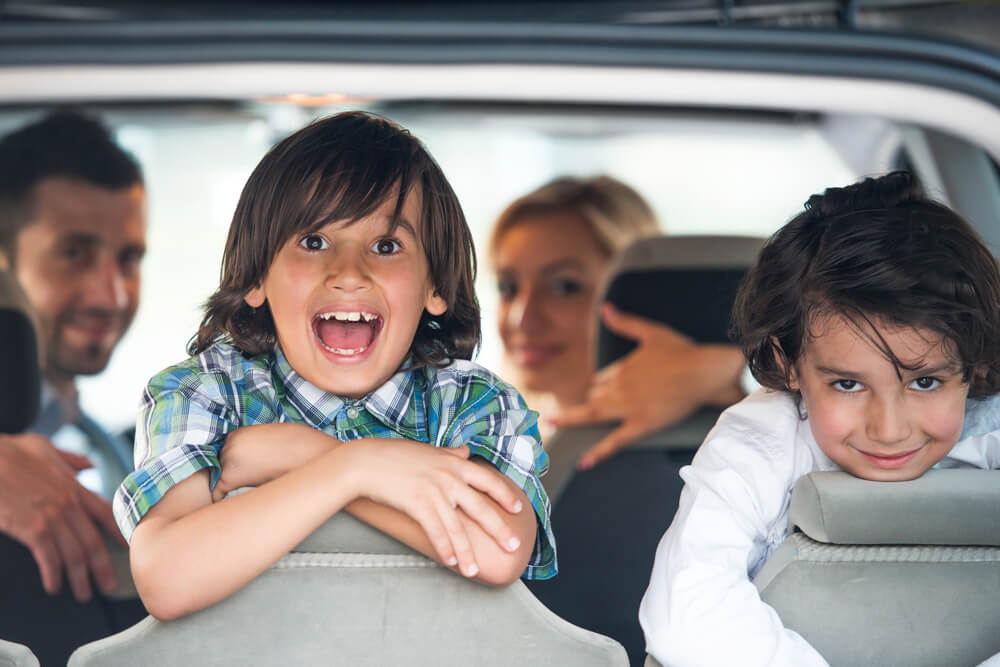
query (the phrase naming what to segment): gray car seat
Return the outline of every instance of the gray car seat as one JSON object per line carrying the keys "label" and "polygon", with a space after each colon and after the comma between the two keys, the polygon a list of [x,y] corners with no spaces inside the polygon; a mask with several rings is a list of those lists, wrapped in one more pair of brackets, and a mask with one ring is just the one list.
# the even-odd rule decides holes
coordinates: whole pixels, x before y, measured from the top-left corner
{"label": "gray car seat", "polygon": [[776,609],[786,627],[799,631],[833,666],[901,666],[976,665],[1000,650],[1000,471],[972,469],[929,470],[922,478],[908,482],[882,483],[861,480],[843,472],[816,472],[799,479],[791,498],[789,538],[771,555],[754,580],[763,600]]}
{"label": "gray car seat", "polygon": [[0,267],[0,369],[0,425],[0,433],[20,433],[33,424],[38,414],[41,392],[40,365],[35,325],[23,291],[9,272]]}
{"label": "gray car seat", "polygon": [[209,608],[166,624],[150,617],[119,634],[81,647],[70,657],[70,667],[101,666],[248,665],[461,665],[626,666],[625,650],[613,640],[573,626],[544,608],[519,581],[508,587],[492,588],[468,581],[347,514],[340,512],[285,557],[233,596]]}
{"label": "gray car seat", "polygon": [[[673,517],[682,485],[678,469],[688,463],[719,415],[719,410],[704,409],[672,428],[653,434],[592,469],[577,473],[574,467],[579,456],[611,431],[616,425],[600,425],[565,429],[547,440],[546,447],[550,456],[550,471],[542,479],[553,503],[552,522],[560,547],[560,575],[552,580],[527,583],[530,589],[552,610],[575,624],[615,638],[624,645],[633,664],[641,664],[646,648],[636,612],[648,582],[657,543]],[[762,240],[746,237],[706,236],[671,237],[663,236],[640,239],[625,249],[613,262],[599,297],[623,309],[669,325],[701,343],[728,343],[729,314],[739,281],[757,256]],[[635,344],[610,332],[599,321],[596,354],[597,367],[603,367],[631,351]]]}
{"label": "gray car seat", "polygon": [[39,661],[29,648],[21,644],[0,639],[0,667],[39,667]]}

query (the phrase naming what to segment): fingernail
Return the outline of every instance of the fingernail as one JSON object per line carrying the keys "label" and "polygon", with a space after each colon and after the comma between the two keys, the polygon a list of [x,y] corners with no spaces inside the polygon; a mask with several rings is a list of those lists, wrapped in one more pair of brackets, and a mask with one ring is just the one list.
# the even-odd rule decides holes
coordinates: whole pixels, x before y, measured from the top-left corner
{"label": "fingernail", "polygon": [[576,466],[577,470],[585,470],[589,468],[594,464],[588,459],[580,459]]}
{"label": "fingernail", "polygon": [[466,576],[471,577],[475,576],[480,571],[477,565],[473,563],[467,567],[465,572]]}
{"label": "fingernail", "polygon": [[523,508],[523,504],[520,500],[516,500],[514,506],[514,513],[519,513]]}
{"label": "fingernail", "polygon": [[520,540],[516,537],[512,537],[508,542],[508,547],[510,551],[516,550],[520,545]]}
{"label": "fingernail", "polygon": [[457,563],[457,559],[455,556],[451,556],[446,560],[446,564],[449,566],[455,566]]}

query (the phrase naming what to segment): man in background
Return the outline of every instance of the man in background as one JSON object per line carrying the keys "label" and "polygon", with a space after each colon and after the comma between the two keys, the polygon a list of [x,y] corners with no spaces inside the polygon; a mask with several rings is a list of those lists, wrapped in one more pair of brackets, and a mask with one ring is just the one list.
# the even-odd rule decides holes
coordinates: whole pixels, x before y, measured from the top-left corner
{"label": "man in background", "polygon": [[[27,644],[45,664],[63,664],[74,647],[128,626],[144,615],[138,601],[114,602],[109,597],[122,582],[116,582],[107,540],[122,542],[113,519],[109,498],[131,466],[131,445],[104,430],[80,410],[75,377],[102,372],[137,310],[146,231],[145,190],[139,164],[115,144],[105,127],[88,116],[66,111],[54,113],[0,138],[0,269],[7,269],[21,286],[38,322],[43,378],[41,409],[36,423],[25,433],[0,436],[0,562],[4,566],[0,610],[0,638]],[[16,382],[17,378],[0,378],[0,382]]]}

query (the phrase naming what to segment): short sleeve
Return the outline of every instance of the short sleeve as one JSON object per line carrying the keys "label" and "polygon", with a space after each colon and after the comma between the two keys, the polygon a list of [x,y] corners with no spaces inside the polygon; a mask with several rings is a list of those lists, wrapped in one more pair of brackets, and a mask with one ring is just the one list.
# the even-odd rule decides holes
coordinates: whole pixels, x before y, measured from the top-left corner
{"label": "short sleeve", "polygon": [[186,366],[177,366],[164,371],[153,378],[144,391],[136,428],[135,462],[136,470],[127,476],[118,489],[113,500],[114,517],[123,535],[129,541],[137,524],[170,488],[202,469],[211,469],[210,483],[213,487],[220,475],[219,452],[227,434],[240,425],[219,389],[220,380],[212,374],[204,374]]}
{"label": "short sleeve", "polygon": [[471,454],[484,458],[521,488],[528,498],[536,515],[538,528],[533,553],[522,577],[529,579],[548,579],[557,573],[556,547],[550,520],[550,501],[538,477],[548,469],[548,457],[540,445],[540,437],[537,426],[537,413],[527,408],[522,398],[515,389],[497,380],[496,384],[477,388],[474,383],[467,388],[465,401],[456,414],[450,434],[444,444],[450,447],[469,446]]}

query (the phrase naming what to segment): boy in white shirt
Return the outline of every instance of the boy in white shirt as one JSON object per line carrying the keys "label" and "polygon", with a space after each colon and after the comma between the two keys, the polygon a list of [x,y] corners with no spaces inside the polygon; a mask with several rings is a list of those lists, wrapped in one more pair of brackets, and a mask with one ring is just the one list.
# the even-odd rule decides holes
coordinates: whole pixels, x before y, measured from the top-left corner
{"label": "boy in white shirt", "polygon": [[658,546],[651,581],[639,611],[649,654],[665,665],[826,665],[824,658],[797,633],[785,628],[776,612],[762,601],[750,580],[786,534],[790,491],[799,477],[815,470],[844,470],[863,479],[901,482],[919,477],[932,466],[1000,468],[1000,308],[1000,270],[995,259],[969,224],[945,206],[926,199],[909,173],[897,172],[811,197],[804,210],[771,238],[740,290],[733,310],[734,327],[755,378],[765,387],[723,413],[691,464],[680,472],[686,483],[675,518]]}

